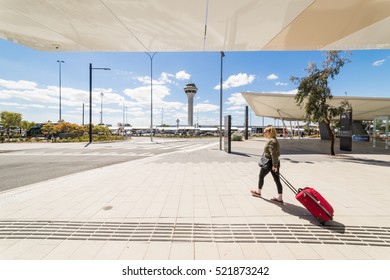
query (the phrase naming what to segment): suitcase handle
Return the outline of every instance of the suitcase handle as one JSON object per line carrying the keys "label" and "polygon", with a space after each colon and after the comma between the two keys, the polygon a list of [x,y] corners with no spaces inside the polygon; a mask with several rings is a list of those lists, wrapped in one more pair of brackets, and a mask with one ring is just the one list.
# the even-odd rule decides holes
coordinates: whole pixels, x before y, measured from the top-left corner
{"label": "suitcase handle", "polygon": [[283,183],[287,185],[290,189],[290,191],[291,189],[296,196],[300,190],[298,190],[282,175],[279,171],[279,176]]}

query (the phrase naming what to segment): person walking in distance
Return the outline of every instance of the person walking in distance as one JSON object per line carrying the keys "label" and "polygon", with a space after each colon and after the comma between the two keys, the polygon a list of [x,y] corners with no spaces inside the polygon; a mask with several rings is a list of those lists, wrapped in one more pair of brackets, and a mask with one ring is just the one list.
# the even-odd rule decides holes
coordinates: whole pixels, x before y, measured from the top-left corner
{"label": "person walking in distance", "polygon": [[283,189],[282,184],[281,184],[279,175],[280,169],[280,148],[278,140],[276,138],[276,129],[272,126],[267,126],[264,131],[264,137],[268,139],[268,140],[264,148],[263,156],[271,160],[271,168],[261,168],[260,170],[258,184],[258,190],[251,190],[251,194],[256,197],[261,197],[261,193],[264,183],[264,179],[266,175],[270,172],[275,182],[277,188],[278,196],[271,199],[271,200],[276,202],[283,203],[283,197],[282,199]]}

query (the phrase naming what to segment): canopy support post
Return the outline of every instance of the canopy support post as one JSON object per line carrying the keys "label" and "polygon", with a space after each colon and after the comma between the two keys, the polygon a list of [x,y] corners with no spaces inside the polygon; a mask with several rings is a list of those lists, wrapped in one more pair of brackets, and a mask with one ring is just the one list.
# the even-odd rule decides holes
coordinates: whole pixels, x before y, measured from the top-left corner
{"label": "canopy support post", "polygon": [[[283,118],[280,113],[280,110],[277,110],[279,116],[282,121],[283,127],[283,129],[285,129],[288,133],[287,127],[285,123]],[[283,130],[283,132],[283,137],[286,138],[286,137],[285,135]],[[292,140],[293,140],[291,136],[290,138]],[[291,121],[290,124],[291,126]]]}

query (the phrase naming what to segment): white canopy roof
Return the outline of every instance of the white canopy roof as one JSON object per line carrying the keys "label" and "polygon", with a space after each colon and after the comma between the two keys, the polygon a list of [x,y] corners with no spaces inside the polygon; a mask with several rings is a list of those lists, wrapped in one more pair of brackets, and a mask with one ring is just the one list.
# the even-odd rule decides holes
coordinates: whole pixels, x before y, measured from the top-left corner
{"label": "white canopy roof", "polygon": [[[243,92],[242,95],[256,115],[275,118],[282,118],[288,120],[303,120],[305,112],[295,103],[295,94],[271,93],[257,93]],[[334,106],[339,106],[341,101],[347,100],[352,106],[353,110],[353,114],[352,116],[353,120],[373,120],[379,116],[390,116],[390,98],[366,97],[338,96],[334,96],[329,103]]]}
{"label": "white canopy roof", "polygon": [[125,52],[166,51],[243,51],[266,50],[310,50],[333,49],[363,49],[390,48],[390,0],[246,0],[87,0],[68,0],[64,1],[52,0],[41,1],[27,0],[0,0],[0,37],[41,51],[112,51]]}

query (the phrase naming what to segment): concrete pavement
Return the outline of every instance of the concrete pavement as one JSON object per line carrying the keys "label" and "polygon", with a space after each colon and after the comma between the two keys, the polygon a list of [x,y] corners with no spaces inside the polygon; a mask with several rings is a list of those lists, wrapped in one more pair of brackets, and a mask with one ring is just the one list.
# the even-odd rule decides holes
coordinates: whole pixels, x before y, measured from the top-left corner
{"label": "concrete pavement", "polygon": [[370,143],[354,143],[353,152],[342,152],[336,149],[338,155],[334,157],[328,155],[329,143],[311,139],[292,140],[280,139],[282,150],[281,171],[295,187],[313,186],[325,196],[335,209],[335,219],[322,227],[300,204],[288,188],[284,188],[284,206],[267,200],[276,194],[276,188],[271,176],[267,176],[263,192],[264,199],[251,197],[249,190],[257,187],[258,171],[257,161],[265,142],[262,138],[239,142],[232,142],[232,155],[219,150],[218,139],[214,142],[188,149],[82,172],[22,187],[0,193],[0,259],[17,260],[97,260],[135,259],[140,260],[223,260],[227,259],[310,260],[346,260],[350,259],[373,260],[390,260],[390,183],[389,178],[390,152],[382,148],[372,148]]}

